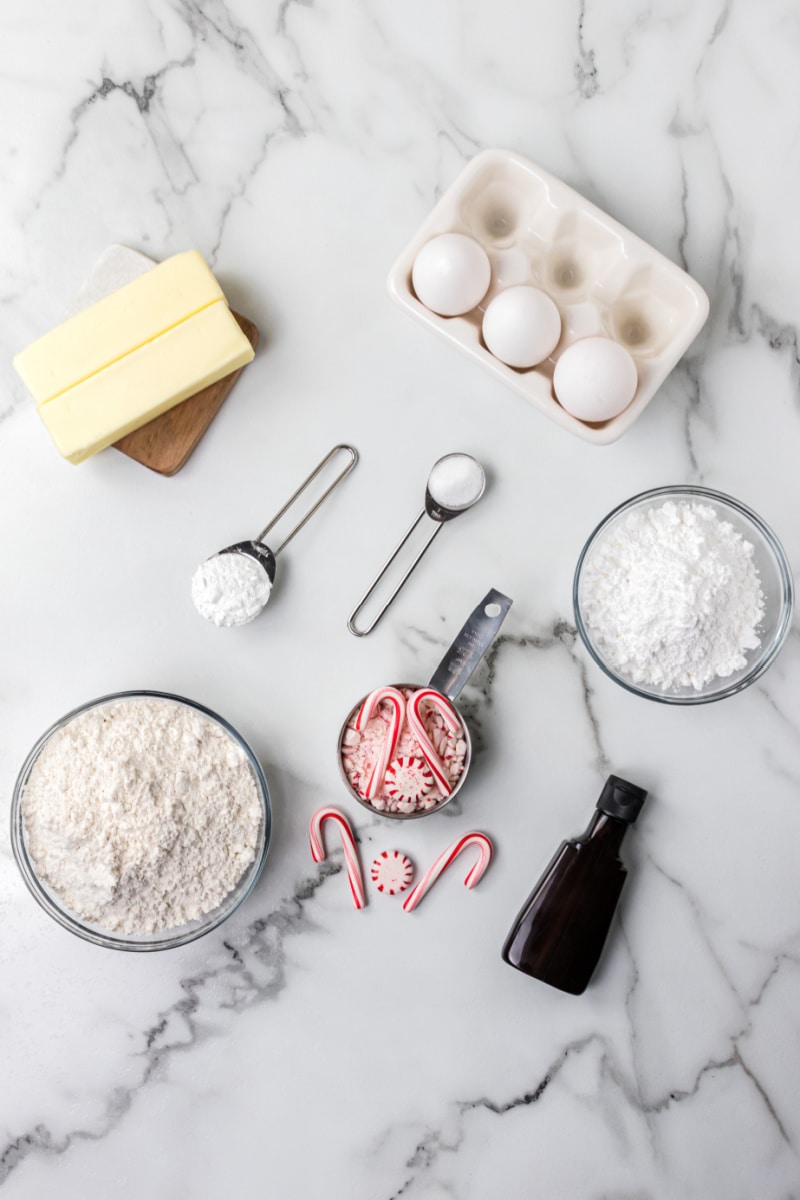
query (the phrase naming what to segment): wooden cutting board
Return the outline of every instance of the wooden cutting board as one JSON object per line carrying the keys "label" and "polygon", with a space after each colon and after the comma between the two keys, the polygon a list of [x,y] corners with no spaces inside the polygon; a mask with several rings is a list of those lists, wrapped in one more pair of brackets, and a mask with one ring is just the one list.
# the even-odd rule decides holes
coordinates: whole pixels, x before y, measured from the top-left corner
{"label": "wooden cutting board", "polygon": [[[210,425],[244,368],[236,371],[197,393],[152,421],[119,440],[113,447],[152,470],[166,476],[173,475],[183,467]],[[97,261],[66,315],[70,316],[94,303],[156,265],[153,259],[122,245],[112,245],[106,249]],[[255,351],[259,340],[258,328],[244,316],[232,312]]]}
{"label": "wooden cutting board", "polygon": [[[113,447],[152,470],[166,476],[171,476],[183,467],[205,433],[244,368],[239,368],[118,441]],[[232,313],[255,351],[259,338],[258,330],[252,322],[236,312]]]}

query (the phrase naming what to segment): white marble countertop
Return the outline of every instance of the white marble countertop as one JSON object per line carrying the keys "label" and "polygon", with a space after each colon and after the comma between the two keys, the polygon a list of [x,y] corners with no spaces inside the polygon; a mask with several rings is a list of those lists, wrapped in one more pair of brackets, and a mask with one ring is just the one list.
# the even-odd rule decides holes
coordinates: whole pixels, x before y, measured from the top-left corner
{"label": "white marble countertop", "polygon": [[[87,945],[55,925],[24,890],[5,834],[0,845],[0,1183],[9,1200],[251,1197],[435,1200],[782,1200],[800,1196],[800,962],[798,630],[768,674],[742,695],[706,708],[672,708],[635,699],[601,675],[576,639],[570,600],[572,569],[586,535],[611,506],[650,486],[695,481],[734,494],[772,523],[793,562],[800,562],[800,370],[798,356],[800,21],[788,0],[469,2],[140,0],[31,0],[2,12],[0,471],[3,560],[0,775],[7,803],[19,765],[41,731],[70,707],[111,690],[146,687],[186,694],[223,713],[255,747],[270,781],[276,827],[267,867],[254,894],[221,930],[177,952],[128,956]],[[469,157],[485,146],[510,146],[565,180],[686,269],[708,290],[712,314],[702,335],[633,428],[612,447],[592,447],[565,433],[391,304],[384,285],[391,262]],[[56,321],[98,254],[115,241],[159,257],[193,246],[207,255],[234,305],[260,325],[263,345],[185,470],[164,480],[111,450],[75,469],[57,456],[9,364],[13,353]],[[365,690],[394,678],[427,678],[469,611],[491,585],[515,598],[500,640],[464,695],[479,751],[470,782],[447,815],[399,827],[355,810],[337,776],[333,747],[342,714]],[[631,876],[602,966],[584,997],[567,997],[507,968],[498,955],[512,918],[559,840],[582,830],[609,769],[651,789],[626,850]],[[287,551],[269,610],[250,627],[219,632],[193,613],[187,581],[202,556],[256,529],[333,443],[356,444],[362,461],[335,498]],[[459,832],[482,828],[496,840],[496,861],[474,893],[450,873],[414,915],[371,890],[365,912],[353,911],[343,874],[314,867],[307,846],[307,820],[320,804],[341,804],[357,825],[364,861],[395,845],[424,866]],[[483,503],[447,530],[375,634],[358,642],[345,630],[346,613],[419,506],[429,465],[455,448],[477,454],[491,478]]]}

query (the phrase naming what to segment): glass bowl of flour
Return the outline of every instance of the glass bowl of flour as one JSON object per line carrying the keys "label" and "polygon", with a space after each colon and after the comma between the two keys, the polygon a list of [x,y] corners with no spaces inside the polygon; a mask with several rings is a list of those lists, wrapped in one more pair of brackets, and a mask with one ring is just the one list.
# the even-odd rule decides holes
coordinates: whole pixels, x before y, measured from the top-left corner
{"label": "glass bowl of flour", "polygon": [[25,883],[43,909],[66,929],[99,946],[128,951],[152,951],[179,947],[211,931],[232,914],[255,886],[267,857],[272,826],[268,785],[256,757],[237,731],[216,713],[187,698],[153,691],[130,691],[101,697],[71,711],[44,733],[29,754],[16,781],[11,810],[11,846]]}
{"label": "glass bowl of flour", "polygon": [[776,657],[789,630],[793,606],[792,572],[785,553],[774,533],[758,515],[730,496],[698,486],[662,487],[637,495],[614,509],[593,531],[579,558],[574,578],[573,601],[577,628],[588,651],[607,676],[636,695],[669,704],[701,704],[735,695],[759,678]]}

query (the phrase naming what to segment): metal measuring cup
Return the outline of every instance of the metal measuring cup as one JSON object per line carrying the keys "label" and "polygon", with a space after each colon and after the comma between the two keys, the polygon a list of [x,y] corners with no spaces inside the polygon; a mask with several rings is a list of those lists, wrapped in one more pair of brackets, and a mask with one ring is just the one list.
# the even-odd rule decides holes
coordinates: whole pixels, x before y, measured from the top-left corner
{"label": "metal measuring cup", "polygon": [[[460,790],[466,779],[472,758],[472,742],[468,727],[453,703],[466,685],[498,632],[512,604],[512,600],[497,590],[491,589],[471,614],[434,672],[426,688],[436,691],[450,703],[459,719],[466,748],[462,770],[448,795],[443,796],[434,807],[407,813],[393,812],[378,809],[355,789],[343,764],[346,736],[367,696],[354,705],[343,724],[338,737],[337,760],[340,774],[351,795],[372,814],[399,820],[415,819],[440,811]],[[424,685],[404,683],[389,685],[398,690],[418,690]]]}

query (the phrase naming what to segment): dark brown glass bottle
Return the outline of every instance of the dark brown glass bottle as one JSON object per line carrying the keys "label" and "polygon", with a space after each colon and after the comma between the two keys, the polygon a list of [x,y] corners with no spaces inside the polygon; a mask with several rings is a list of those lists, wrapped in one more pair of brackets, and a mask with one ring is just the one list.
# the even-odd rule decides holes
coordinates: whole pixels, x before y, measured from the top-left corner
{"label": "dark brown glass bottle", "polygon": [[580,994],[585,990],[599,960],[627,873],[619,857],[620,846],[629,827],[637,819],[647,795],[644,789],[612,775],[605,784],[589,826],[580,837],[563,842],[519,914],[501,952],[504,962],[567,993]]}

